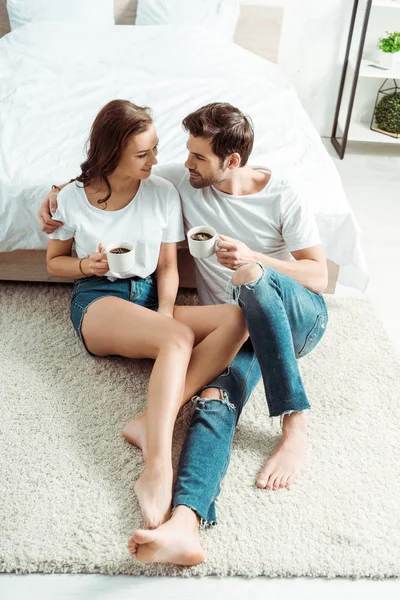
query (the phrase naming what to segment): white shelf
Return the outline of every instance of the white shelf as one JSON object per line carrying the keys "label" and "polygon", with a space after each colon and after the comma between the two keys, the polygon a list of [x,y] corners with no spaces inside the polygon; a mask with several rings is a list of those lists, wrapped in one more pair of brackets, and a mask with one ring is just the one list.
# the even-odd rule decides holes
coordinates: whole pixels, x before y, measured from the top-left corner
{"label": "white shelf", "polygon": [[397,139],[381,133],[370,130],[370,125],[360,122],[352,122],[350,126],[348,137],[348,141],[361,141],[379,143],[400,144],[400,138]]}
{"label": "white shelf", "polygon": [[400,4],[399,0],[394,1],[392,0],[373,0],[373,6],[382,7],[396,8],[400,8]]}
{"label": "white shelf", "polygon": [[[362,59],[359,75],[361,77],[375,78],[384,79],[400,79],[400,64],[391,69],[382,70],[384,69],[368,66],[372,64],[380,65],[372,60]],[[354,64],[350,63],[351,68],[354,70]]]}

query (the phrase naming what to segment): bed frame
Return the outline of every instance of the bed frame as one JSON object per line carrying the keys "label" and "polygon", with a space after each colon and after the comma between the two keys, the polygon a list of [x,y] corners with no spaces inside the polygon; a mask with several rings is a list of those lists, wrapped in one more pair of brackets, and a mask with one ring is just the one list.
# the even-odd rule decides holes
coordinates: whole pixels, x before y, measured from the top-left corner
{"label": "bed frame", "polygon": [[[237,44],[254,53],[273,62],[278,61],[279,44],[283,18],[283,8],[242,4],[234,39]],[[13,252],[0,253],[0,280],[56,282],[68,282],[73,280],[60,279],[49,275],[46,268],[45,250],[18,250]],[[178,262],[181,287],[196,287],[194,272],[194,263],[185,242],[178,245]],[[136,16],[137,0],[114,0],[114,9],[115,21],[117,25],[134,25]],[[328,260],[329,283],[325,293],[334,293],[340,266]],[[0,0],[0,38],[10,31],[8,16],[6,6],[6,0]]]}

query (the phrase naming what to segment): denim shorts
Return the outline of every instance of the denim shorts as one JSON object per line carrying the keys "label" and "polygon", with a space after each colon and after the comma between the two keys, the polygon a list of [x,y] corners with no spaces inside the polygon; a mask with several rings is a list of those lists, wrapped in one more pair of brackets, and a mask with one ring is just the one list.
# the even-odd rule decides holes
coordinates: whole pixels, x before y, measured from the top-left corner
{"label": "denim shorts", "polygon": [[118,279],[111,281],[105,277],[92,276],[83,278],[76,280],[72,293],[70,308],[70,317],[76,332],[88,352],[93,355],[86,347],[82,336],[81,329],[84,315],[91,304],[100,298],[110,296],[117,297],[152,310],[157,311],[158,307],[158,300],[156,279],[154,273],[143,279],[137,276],[125,279]]}

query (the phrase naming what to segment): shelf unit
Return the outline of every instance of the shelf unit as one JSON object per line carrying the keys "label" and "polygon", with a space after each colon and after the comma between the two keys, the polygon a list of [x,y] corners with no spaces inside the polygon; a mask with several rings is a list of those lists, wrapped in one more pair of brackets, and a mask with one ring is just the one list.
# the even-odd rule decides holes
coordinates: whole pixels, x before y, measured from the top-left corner
{"label": "shelf unit", "polygon": [[[367,0],[363,20],[358,50],[355,58],[349,59],[356,19],[359,11],[359,0],[354,0],[350,28],[337,103],[331,141],[341,159],[343,158],[348,141],[357,141],[400,145],[400,138],[394,138],[371,130],[369,124],[352,119],[353,107],[359,78],[367,78],[381,80],[381,84],[385,79],[400,79],[400,64],[390,69],[382,69],[378,63],[363,57],[364,47],[371,11],[374,8],[387,9],[400,9],[400,0]],[[341,110],[345,101],[344,90],[347,76],[353,77],[347,110],[344,115]]]}

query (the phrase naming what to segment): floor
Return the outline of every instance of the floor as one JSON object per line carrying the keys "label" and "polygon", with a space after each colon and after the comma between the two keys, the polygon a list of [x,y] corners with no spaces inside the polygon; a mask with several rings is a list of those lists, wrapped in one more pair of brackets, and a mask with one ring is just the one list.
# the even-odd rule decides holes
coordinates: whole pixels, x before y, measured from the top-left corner
{"label": "floor", "polygon": [[[143,577],[135,578],[123,576],[77,575],[0,575],[0,597],[4,600],[126,600],[143,596],[160,598],[164,600],[197,599],[207,597],[211,600],[225,598],[237,600],[261,593],[278,600],[291,596],[299,600],[312,600],[323,597],[327,600],[335,599],[339,596],[343,600],[352,599],[355,595],[368,599],[379,595],[387,600],[400,597],[400,580],[373,581],[364,579],[358,581],[313,579],[219,578],[189,579],[150,579]],[[366,294],[372,301],[400,356],[400,319],[399,310],[400,271],[400,148],[386,145],[350,145],[343,161],[338,159],[329,141],[324,139],[327,148],[339,170],[350,202],[363,232],[363,246],[371,277],[371,283]],[[351,290],[340,287],[337,295],[357,295]]]}

